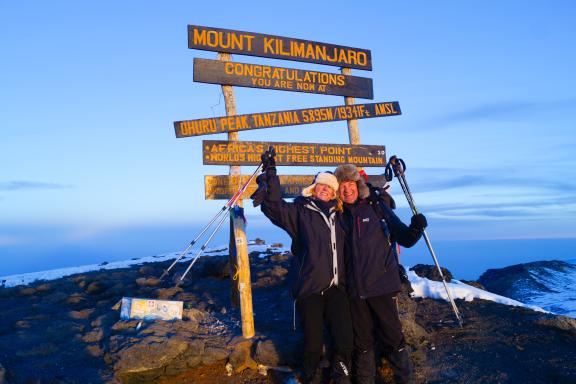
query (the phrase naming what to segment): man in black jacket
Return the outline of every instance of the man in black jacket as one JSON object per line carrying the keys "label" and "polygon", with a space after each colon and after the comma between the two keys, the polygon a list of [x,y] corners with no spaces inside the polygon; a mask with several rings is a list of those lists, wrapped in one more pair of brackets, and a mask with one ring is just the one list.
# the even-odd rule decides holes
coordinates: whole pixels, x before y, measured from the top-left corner
{"label": "man in black jacket", "polygon": [[382,344],[384,357],[389,361],[397,383],[413,383],[412,365],[405,342],[397,307],[397,294],[401,289],[398,258],[396,247],[396,243],[409,248],[417,242],[427,224],[424,216],[420,214],[413,216],[409,227],[404,225],[381,196],[370,195],[370,190],[354,165],[346,164],[338,167],[335,174],[339,182],[339,195],[344,204],[343,222],[347,228],[348,238],[347,254],[348,290],[353,321],[354,339],[353,373],[358,384],[374,383],[375,378],[374,333],[378,342]]}
{"label": "man in black jacket", "polygon": [[255,205],[262,204],[261,210],[273,223],[286,231],[292,239],[293,262],[291,267],[292,293],[302,321],[304,335],[303,376],[304,383],[317,384],[322,383],[322,370],[319,365],[323,352],[323,329],[327,328],[332,339],[333,351],[331,370],[333,382],[337,384],[350,384],[350,363],[353,346],[353,337],[349,304],[345,288],[346,278],[344,252],[345,233],[339,218],[342,208],[337,199],[338,187],[337,179],[332,173],[324,172],[317,175],[311,185],[302,191],[302,196],[297,197],[292,203],[284,201],[281,197],[279,181],[272,156],[270,164],[266,164],[266,171],[258,177],[259,188],[252,196]]}

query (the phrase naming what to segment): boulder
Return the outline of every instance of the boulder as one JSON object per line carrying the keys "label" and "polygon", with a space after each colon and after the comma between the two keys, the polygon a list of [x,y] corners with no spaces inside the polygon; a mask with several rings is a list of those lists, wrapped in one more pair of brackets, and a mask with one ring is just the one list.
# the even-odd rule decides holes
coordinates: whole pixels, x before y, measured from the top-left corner
{"label": "boulder", "polygon": [[235,373],[240,373],[246,369],[250,369],[257,370],[258,364],[252,359],[251,354],[252,342],[248,340],[238,342],[234,345],[234,349],[229,357],[229,363],[233,366]]}
{"label": "boulder", "polygon": [[167,366],[187,351],[188,347],[188,340],[177,338],[170,338],[160,342],[144,339],[118,352],[118,360],[114,366],[114,374],[123,384],[155,382],[165,371]]}
{"label": "boulder", "polygon": [[261,364],[268,366],[278,366],[280,362],[280,357],[277,349],[272,340],[262,340],[257,343],[255,357],[257,361]]}
{"label": "boulder", "polygon": [[202,363],[208,365],[227,360],[229,355],[229,350],[224,347],[214,346],[206,346],[202,358]]}
{"label": "boulder", "polygon": [[98,295],[102,293],[107,289],[106,285],[101,282],[97,281],[95,281],[91,283],[85,288],[85,292],[92,295]]}
{"label": "boulder", "polygon": [[86,309],[79,311],[70,311],[68,314],[71,318],[79,320],[82,319],[88,319],[92,314],[95,310],[95,309],[91,308],[93,309]]}
{"label": "boulder", "polygon": [[[442,281],[440,274],[436,266],[434,265],[418,264],[409,269],[415,272],[419,276],[430,280],[437,281]],[[441,266],[442,273],[446,282],[450,282],[452,279],[452,275],[450,271],[442,267]]]}

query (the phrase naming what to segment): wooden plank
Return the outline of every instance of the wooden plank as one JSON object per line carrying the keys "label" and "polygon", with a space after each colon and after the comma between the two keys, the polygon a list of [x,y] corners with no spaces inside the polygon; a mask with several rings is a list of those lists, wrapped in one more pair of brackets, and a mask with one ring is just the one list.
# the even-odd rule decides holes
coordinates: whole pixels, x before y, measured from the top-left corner
{"label": "wooden plank", "polygon": [[279,59],[299,61],[366,70],[372,70],[371,55],[370,50],[285,37],[226,29],[188,25],[188,48],[195,49],[222,52]]}
{"label": "wooden plank", "polygon": [[332,73],[312,71],[247,63],[231,62],[194,58],[194,81],[197,82],[247,87],[333,95],[357,97],[367,99],[373,99],[373,88],[372,79],[368,78]]}
{"label": "wooden plank", "polygon": [[[249,179],[249,175],[242,175],[240,181],[238,178],[241,176],[217,175],[204,175],[205,189],[205,200],[228,200],[240,189],[236,186],[246,183]],[[313,175],[280,175],[281,190],[283,198],[293,198],[299,196],[303,188],[311,184],[315,176]],[[383,186],[386,182],[383,175],[369,176],[369,182],[374,185]],[[248,199],[253,192],[257,189],[257,185],[254,179],[249,185],[244,192],[242,198]]]}
{"label": "wooden plank", "polygon": [[401,114],[399,103],[396,101],[364,104],[346,105],[279,111],[258,113],[202,119],[179,121],[174,122],[175,133],[177,138],[214,134],[235,131],[239,131],[274,127],[317,123],[353,119],[360,119],[393,116]]}
{"label": "wooden plank", "polygon": [[386,163],[385,146],[311,143],[243,141],[239,142],[203,140],[203,164],[208,165],[260,165],[261,156],[270,146],[274,146],[276,153],[276,164],[280,166],[335,166],[346,163],[352,163],[358,166],[384,167]]}

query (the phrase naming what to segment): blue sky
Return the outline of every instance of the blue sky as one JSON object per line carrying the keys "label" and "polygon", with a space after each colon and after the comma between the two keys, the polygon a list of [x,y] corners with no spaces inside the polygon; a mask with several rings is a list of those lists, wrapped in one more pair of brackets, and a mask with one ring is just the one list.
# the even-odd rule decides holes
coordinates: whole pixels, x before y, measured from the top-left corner
{"label": "blue sky", "polygon": [[[176,249],[187,243],[194,234],[176,231],[205,224],[224,203],[204,200],[203,175],[227,174],[227,167],[201,165],[201,139],[224,140],[224,135],[175,139],[173,121],[225,115],[220,86],[192,82],[194,57],[215,59],[216,53],[187,49],[187,24],[277,35],[368,49],[372,52],[373,71],[352,70],[354,75],[373,78],[375,101],[400,101],[402,116],[359,120],[361,143],[385,145],[389,156],[395,154],[407,161],[407,179],[419,208],[429,217],[431,236],[443,240],[576,237],[576,22],[576,3],[569,1],[398,2],[376,1],[358,3],[326,1],[257,2],[41,1],[17,2],[0,1],[0,253],[45,245],[87,246],[109,242],[128,248],[147,243],[151,252]],[[235,87],[238,114],[343,104],[343,97]],[[241,132],[240,140],[348,143],[345,121]],[[336,72],[335,67],[234,55],[235,61]],[[267,222],[248,204],[247,213],[255,231]],[[392,188],[404,219],[408,219],[405,200],[395,181]],[[281,173],[316,173],[321,168],[280,168]],[[372,168],[369,173],[383,173],[383,168]]]}

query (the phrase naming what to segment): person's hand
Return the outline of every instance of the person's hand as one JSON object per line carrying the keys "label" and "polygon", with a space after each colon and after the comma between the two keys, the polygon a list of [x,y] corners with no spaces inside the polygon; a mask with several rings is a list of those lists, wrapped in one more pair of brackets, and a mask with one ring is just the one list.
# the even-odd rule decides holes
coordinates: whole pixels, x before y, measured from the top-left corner
{"label": "person's hand", "polygon": [[262,174],[257,177],[256,181],[258,185],[258,186],[257,190],[249,197],[253,200],[253,206],[256,207],[260,205],[265,199],[268,192],[268,188],[266,174]]}
{"label": "person's hand", "polygon": [[367,184],[369,191],[369,196],[366,198],[370,201],[375,203],[380,199],[381,195],[381,188],[377,187],[375,187],[372,185],[368,183]]}
{"label": "person's hand", "polygon": [[271,146],[268,150],[261,155],[261,159],[263,166],[263,172],[264,172],[269,176],[274,176],[276,175],[276,171],[275,152],[274,147]]}
{"label": "person's hand", "polygon": [[423,214],[419,213],[420,214],[413,215],[411,219],[411,226],[420,230],[424,230],[427,226],[427,220],[425,216]]}

